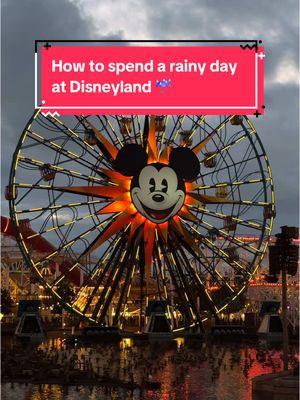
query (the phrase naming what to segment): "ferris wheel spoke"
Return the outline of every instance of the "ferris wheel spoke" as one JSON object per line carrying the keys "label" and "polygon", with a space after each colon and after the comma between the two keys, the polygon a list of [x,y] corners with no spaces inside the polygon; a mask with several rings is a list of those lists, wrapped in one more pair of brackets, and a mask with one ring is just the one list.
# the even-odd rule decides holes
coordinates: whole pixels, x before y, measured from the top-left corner
{"label": "ferris wheel spoke", "polygon": [[205,115],[199,115],[201,116],[196,116],[196,118],[195,119],[190,117],[191,116],[187,116],[187,118],[191,120],[192,123],[190,131],[195,132],[197,128],[199,128],[201,124],[205,121]]}
{"label": "ferris wheel spoke", "polygon": [[[174,134],[175,134],[175,138],[176,137],[182,125],[183,120],[184,122],[185,116],[183,115],[179,115],[181,116],[178,116],[175,123],[174,124],[172,131],[171,131],[169,136],[167,140],[167,143],[170,144],[172,142]],[[172,118],[174,119],[173,115]]]}
{"label": "ferris wheel spoke", "polygon": [[[52,258],[56,255],[57,255],[63,250],[73,245],[78,240],[86,236],[97,229],[98,229],[107,223],[112,218],[107,218],[100,223],[85,231],[81,234],[77,236],[73,239],[69,241],[62,246],[58,247],[56,251],[51,253],[45,257],[44,257],[34,264],[35,267],[39,265],[43,262]],[[86,255],[86,251],[82,253],[82,257]]]}
{"label": "ferris wheel spoke", "polygon": [[[91,128],[95,135],[98,147],[108,163],[111,165],[113,164],[113,160],[115,159],[118,152],[118,148],[116,147],[114,143],[111,142],[96,128],[87,118],[83,117],[89,128]],[[105,128],[106,132],[108,131]]]}
{"label": "ferris wheel spoke", "polygon": [[162,152],[163,152],[163,148],[166,144],[167,140],[166,139],[166,131],[168,124],[169,117],[167,114],[164,118],[164,124],[165,124],[164,128],[162,132],[162,135],[157,137],[157,143],[159,156],[159,158]]}
{"label": "ferris wheel spoke", "polygon": [[[134,276],[135,270],[135,265],[133,265],[132,270],[130,274],[129,280],[129,284],[127,286],[127,291],[125,297],[124,305],[123,308],[123,312],[121,313],[120,322],[120,328],[121,330],[123,326],[123,322],[125,317],[126,309],[132,286],[132,281]],[[120,310],[118,315],[119,315],[121,310],[122,302],[120,302]],[[115,320],[118,321],[119,318]],[[129,273],[129,270],[128,271]]]}
{"label": "ferris wheel spoke", "polygon": [[127,305],[127,302],[131,287],[131,285],[135,269],[135,265],[133,260],[133,267],[131,268],[130,269],[128,265],[127,267],[126,276],[123,284],[121,288],[119,289],[121,293],[120,293],[116,308],[115,315],[113,319],[113,326],[117,326],[119,321],[120,314],[123,306],[123,314],[125,314],[125,310]]}
{"label": "ferris wheel spoke", "polygon": [[[222,236],[228,240],[230,244],[233,243],[237,245],[237,248],[241,248],[244,250],[246,250],[254,255],[261,254],[262,251],[258,248],[249,244],[247,244],[238,238],[233,236],[226,232],[222,229],[219,230],[220,234],[221,232],[221,236]],[[262,240],[264,236],[260,236],[260,240]]]}
{"label": "ferris wheel spoke", "polygon": [[260,202],[262,201],[257,202],[252,200],[233,200],[225,198],[203,194],[195,193],[191,192],[187,194],[192,197],[201,203],[206,204],[233,204],[251,206],[265,206],[273,204],[269,202]]}
{"label": "ferris wheel spoke", "polygon": [[145,292],[144,289],[145,269],[146,271],[145,264],[145,249],[143,245],[139,247],[138,259],[139,275],[139,285],[138,289],[140,298],[139,299],[139,320],[140,318],[139,327],[139,331],[143,330],[142,329],[142,325],[143,307],[144,297],[148,295],[147,290],[148,288],[146,284],[145,287]]}
{"label": "ferris wheel spoke", "polygon": [[[211,296],[209,294],[205,285],[199,276],[196,270],[191,267],[190,262],[187,258],[186,254],[185,253],[182,249],[180,245],[176,246],[178,250],[181,254],[181,257],[184,261],[185,268],[188,270],[191,275],[196,286],[199,291],[205,297],[208,302],[211,311],[215,316],[217,310],[213,303]],[[189,251],[187,246],[186,248],[188,252]]]}
{"label": "ferris wheel spoke", "polygon": [[[112,143],[117,146],[122,147],[123,145],[119,137],[115,131],[107,116],[97,116],[97,118],[100,122],[103,130],[104,130],[111,140]],[[102,120],[102,119],[102,118],[105,120],[106,124],[105,126]],[[115,140],[111,135],[111,132],[115,136]],[[110,132],[108,128],[107,130],[107,125],[110,129]]]}
{"label": "ferris wheel spoke", "polygon": [[[192,126],[191,126],[189,131],[190,131],[189,135],[187,136],[187,140],[190,139],[192,139],[196,131],[196,130],[201,124],[205,119],[205,116],[203,115],[200,116],[196,118],[198,119],[196,121],[192,121]],[[177,130],[175,135],[174,140],[175,141],[179,134],[179,131]],[[193,150],[193,152],[195,148],[194,146]],[[189,118],[188,116],[187,118]]]}
{"label": "ferris wheel spoke", "polygon": [[[207,135],[207,136],[192,148],[192,151],[196,154],[200,153],[200,151],[204,149],[209,142],[213,139],[214,135],[220,131],[226,123],[226,122],[228,119],[227,117],[227,120],[226,120],[221,123],[214,129],[212,127],[212,131],[208,133],[202,126],[202,128]],[[206,120],[204,115],[201,119],[200,123],[201,123]],[[206,158],[208,159],[212,158],[214,155],[213,156]]]}
{"label": "ferris wheel spoke", "polygon": [[[237,168],[237,175],[239,176],[242,174],[246,167],[246,166],[250,159],[251,161],[251,157],[253,154],[256,159],[257,155],[255,152],[251,143],[249,143],[246,150],[245,150],[241,161],[243,161],[243,163],[238,164],[240,165],[235,165],[235,168]],[[260,156],[259,157],[260,159]]]}
{"label": "ferris wheel spoke", "polygon": [[189,209],[195,212],[201,211],[200,212],[218,219],[225,220],[228,218],[232,218],[232,222],[233,221],[242,226],[246,226],[246,227],[261,231],[263,227],[263,226],[257,223],[240,219],[241,218],[234,217],[231,215],[212,211],[202,207],[198,206],[192,207],[194,206],[188,206],[188,210]]}
{"label": "ferris wheel spoke", "polygon": [[[255,189],[258,191],[252,196],[251,200],[255,202],[255,201],[260,199],[262,195],[265,198],[264,193],[266,189],[266,184],[267,186],[268,182],[267,180],[261,182],[260,183],[259,188]],[[235,185],[237,186],[232,186],[230,190],[229,191],[228,196],[230,196],[234,198],[236,194],[236,192],[238,192],[238,196],[241,200],[241,196],[240,189],[242,185]],[[250,186],[245,186],[247,187],[243,190],[247,190],[249,187]],[[251,182],[248,184],[256,183],[258,182]],[[241,209],[243,208],[242,206]]]}
{"label": "ferris wheel spoke", "polygon": [[[189,276],[189,282],[186,275],[181,267],[181,261],[183,261],[179,259],[178,254],[173,245],[169,246],[174,249],[173,250],[170,256],[173,262],[173,266],[177,272],[177,275],[181,281],[184,295],[191,309],[194,322],[196,319],[197,321],[200,325],[202,325],[201,321],[201,317],[198,310],[196,301],[194,296],[191,290],[191,283],[192,281]],[[187,270],[186,273],[188,272]]]}
{"label": "ferris wheel spoke", "polygon": [[232,260],[230,260],[230,255],[221,249],[214,243],[208,239],[204,237],[204,245],[218,257],[222,259],[224,261],[233,269],[237,272],[242,274],[246,280],[252,277],[252,273],[249,273],[241,264],[236,261]]}
{"label": "ferris wheel spoke", "polygon": [[[113,257],[115,257],[116,251],[120,250],[120,246],[124,243],[125,243],[126,239],[125,231],[120,231],[115,237],[114,241],[110,244],[104,252],[101,258],[99,259],[104,266],[105,263],[109,263],[108,264],[112,262]],[[97,266],[96,267],[92,269],[90,274],[91,278],[92,279],[93,279],[98,275],[99,275]]]}
{"label": "ferris wheel spoke", "polygon": [[[116,261],[114,267],[112,268],[105,285],[95,306],[94,310],[92,314],[92,318],[96,319],[100,325],[102,323],[107,310],[113,296],[117,288],[119,282],[124,271],[126,263],[131,253],[130,249],[123,249],[123,252],[121,256],[120,262]],[[99,313],[101,315],[98,317]]]}
{"label": "ferris wheel spoke", "polygon": [[[234,268],[238,268],[238,271],[242,273],[243,275],[246,274],[251,277],[253,275],[247,271],[244,267],[237,262],[235,261],[231,261],[230,256],[230,255],[225,252],[208,239],[201,235],[199,233],[195,228],[191,227],[192,231],[195,233],[197,238],[201,240],[203,244],[204,244],[208,247],[207,243],[209,243],[215,248],[218,255],[224,261],[225,261],[231,268],[233,263],[234,265],[233,269]],[[215,272],[220,278],[221,276],[216,269],[214,270],[214,274]],[[199,256],[195,257],[204,265]],[[194,258],[196,254],[193,250]],[[210,274],[211,273],[213,271],[209,270]],[[192,250],[193,249],[188,250],[191,252]]]}
{"label": "ferris wheel spoke", "polygon": [[35,186],[40,186],[39,184],[42,180],[42,178],[38,179],[35,184],[23,184],[23,186],[21,186],[22,184],[19,186],[19,184],[15,182],[14,181],[14,185],[13,183],[14,188],[21,187],[25,189],[27,188],[28,190],[22,195],[24,196],[19,197],[18,200],[16,200],[15,204],[16,206],[20,204],[33,190]]}
{"label": "ferris wheel spoke", "polygon": [[[217,229],[220,234],[220,236],[222,236],[228,240],[230,244],[232,243],[237,244],[238,248],[242,248],[243,250],[247,250],[248,252],[253,254],[256,255],[256,254],[262,252],[257,248],[251,245],[246,244],[241,240],[237,238],[230,235],[222,229]],[[207,223],[207,222],[202,220],[199,224],[200,225],[204,227],[208,232],[212,229],[215,228],[212,224]],[[201,239],[201,235],[196,228],[192,226],[190,229],[196,233]]]}
{"label": "ferris wheel spoke", "polygon": [[[106,182],[105,180],[89,175],[87,175],[83,174],[78,171],[74,170],[65,169],[61,167],[56,164],[56,165],[48,163],[44,163],[43,161],[37,160],[32,159],[27,157],[19,156],[19,160],[23,163],[36,166],[39,168],[47,168],[51,170],[52,171],[63,174],[89,182],[95,182],[99,184],[102,184]],[[98,175],[101,175],[100,171]],[[106,178],[104,174],[102,175]]]}
{"label": "ferris wheel spoke", "polygon": [[138,144],[143,145],[143,134],[141,124],[140,118],[141,117],[137,116],[137,130],[139,138],[139,141],[137,138],[137,143],[140,143]]}
{"label": "ferris wheel spoke", "polygon": [[66,136],[72,140],[80,147],[90,155],[96,160],[98,160],[99,156],[99,154],[95,151],[93,147],[86,142],[78,135],[71,129],[64,124],[54,116],[48,116],[47,119],[52,125],[59,129],[59,131],[66,135]]}
{"label": "ferris wheel spoke", "polygon": [[221,197],[203,194],[191,192],[189,192],[188,195],[197,202],[201,203],[202,204],[238,204],[241,203],[237,200],[230,199]]}
{"label": "ferris wheel spoke", "polygon": [[[162,280],[162,276],[161,276],[157,259],[157,255],[156,254],[155,249],[154,247],[153,260],[154,273],[156,280],[158,292],[158,295],[160,300],[163,299],[162,292],[161,284]],[[164,300],[167,301],[166,297],[164,297]]]}
{"label": "ferris wheel spoke", "polygon": [[[215,168],[211,171],[206,173],[201,173],[201,177],[204,178],[213,174],[215,174],[222,171],[227,170],[230,168],[241,165],[248,165],[246,164],[250,161],[257,160],[257,157],[255,156],[252,157],[246,160],[238,161],[232,164],[229,164],[223,167]],[[262,155],[257,156],[259,157],[264,157],[263,153]]]}
{"label": "ferris wheel spoke", "polygon": [[264,207],[272,204],[273,203],[257,202],[257,201],[260,197],[261,195],[264,195],[265,198],[265,188],[263,187],[253,196],[251,200],[253,202],[250,204],[246,204],[245,207],[241,207],[240,214],[242,215],[247,212],[252,204],[256,204],[263,205]]}
{"label": "ferris wheel spoke", "polygon": [[[136,144],[140,144],[139,143],[142,136],[142,135],[140,128],[139,119],[137,116],[137,121],[135,124],[135,120],[133,116],[132,118],[133,134],[134,140]],[[131,141],[131,136],[130,139]]]}
{"label": "ferris wheel spoke", "polygon": [[[155,259],[155,267],[157,272],[157,276],[158,286],[160,290],[159,279],[159,277],[162,283],[164,294],[165,301],[167,302],[167,312],[170,320],[171,318],[171,312],[170,307],[171,301],[168,294],[168,290],[166,281],[165,268],[161,260],[162,254],[160,254],[160,249],[158,245],[154,249]],[[157,239],[157,244],[158,244],[158,237]]]}
{"label": "ferris wheel spoke", "polygon": [[84,167],[90,169],[88,170],[93,170],[94,168],[94,164],[87,160],[82,158],[81,155],[69,150],[64,149],[64,148],[56,143],[49,139],[46,139],[40,135],[30,130],[27,131],[30,132],[26,135],[33,140],[51,149],[55,154],[58,152],[71,161],[83,166]]}
{"label": "ferris wheel spoke", "polygon": [[73,207],[77,207],[95,204],[106,204],[108,200],[103,199],[101,200],[93,200],[85,202],[80,202],[63,204],[59,205],[51,205],[47,207],[39,207],[21,210],[16,210],[16,214],[25,214],[35,212],[44,211],[55,210],[59,210],[65,208]]}
{"label": "ferris wheel spoke", "polygon": [[159,292],[161,296],[162,289],[161,286],[162,285],[164,293],[164,297],[167,302],[168,302],[168,297],[166,287],[167,289],[165,274],[164,266],[162,261],[163,255],[159,246],[159,239],[157,235],[156,238],[156,246],[154,246],[153,259],[155,270],[158,286]]}
{"label": "ferris wheel spoke", "polygon": [[[121,132],[123,127],[124,131],[122,132],[122,136],[124,143],[130,143],[131,141],[131,136],[130,138],[131,132],[131,128],[129,129],[128,125],[125,123],[124,123],[122,128],[122,120],[125,118],[124,115],[120,115],[120,118],[119,116],[115,116],[115,118],[117,122],[119,130],[119,132]],[[130,123],[133,127],[134,123],[132,117],[130,118],[127,117],[130,122]]]}
{"label": "ferris wheel spoke", "polygon": [[26,237],[26,239],[30,239],[37,236],[46,234],[68,226],[76,224],[76,223],[93,217],[95,215],[93,214],[87,214],[82,217],[72,219],[63,224],[44,230],[30,236]]}
{"label": "ferris wheel spoke", "polygon": [[[39,185],[38,188],[50,188],[56,191],[60,191],[64,193],[70,193],[78,195],[83,195],[101,198],[106,198],[111,199],[122,195],[126,193],[126,189],[122,187],[114,185],[115,186],[90,186],[55,186]],[[24,186],[24,184],[21,185]]]}
{"label": "ferris wheel spoke", "polygon": [[[104,265],[103,269],[99,273],[99,269],[94,269],[91,274],[91,280],[95,279],[96,273],[99,274],[95,283],[92,292],[86,302],[83,309],[82,313],[85,315],[87,311],[98,292],[100,287],[103,283],[103,279],[104,279],[107,273],[115,261],[118,260],[121,255],[124,244],[125,246],[124,236],[122,240],[122,235],[119,235],[119,237],[116,241],[112,249],[108,248],[102,257],[100,262]],[[80,290],[77,296],[80,297]],[[86,280],[88,281],[89,276]]]}
{"label": "ferris wheel spoke", "polygon": [[175,271],[172,264],[171,263],[167,254],[165,258],[166,265],[173,284],[174,286],[179,299],[180,299],[180,304],[183,308],[185,311],[186,316],[188,319],[189,323],[192,323],[194,320],[194,314],[187,299],[183,294],[184,291],[183,291],[179,281],[175,274]]}
{"label": "ferris wheel spoke", "polygon": [[203,190],[216,188],[221,187],[241,186],[243,185],[259,183],[272,181],[271,180],[271,178],[266,178],[265,180],[263,179],[253,179],[245,181],[234,181],[229,183],[227,182],[220,182],[216,184],[210,185],[200,185],[194,188],[194,190]]}
{"label": "ferris wheel spoke", "polygon": [[[211,154],[210,156],[206,158],[206,160],[208,160],[215,157],[219,154],[221,153],[221,154],[225,151],[226,151],[232,147],[236,144],[239,143],[244,140],[248,137],[248,135],[255,133],[255,131],[250,131],[252,132],[248,132],[248,133],[241,136],[239,138],[232,141],[227,144]],[[204,164],[205,159],[204,159],[200,160],[201,165],[203,162]]]}
{"label": "ferris wheel spoke", "polygon": [[[200,326],[202,326],[200,314],[199,313],[193,296],[190,290],[190,284],[187,280],[183,271],[181,267],[181,263],[180,263],[174,248],[170,245],[171,253],[165,253],[165,260],[169,269],[169,274],[171,275],[172,281],[175,287],[177,295],[181,298],[182,304],[186,304],[187,309],[190,311],[191,318],[191,322],[195,322],[196,319]],[[170,268],[174,269],[175,273],[171,274]]]}
{"label": "ferris wheel spoke", "polygon": [[[218,281],[221,280],[225,286],[227,286],[230,291],[230,292],[234,293],[234,290],[223,277],[216,269],[212,268],[209,266],[209,262],[206,258],[204,254],[203,253],[201,258],[200,255],[196,253],[194,249],[191,248],[187,242],[179,239],[187,251],[203,266],[206,271]],[[206,289],[205,285],[201,280],[198,274],[196,274],[198,282],[203,286],[204,290]],[[206,263],[205,264],[204,259],[206,259]],[[208,294],[207,292],[206,290],[206,294]]]}
{"label": "ferris wheel spoke", "polygon": [[84,255],[88,255],[98,249],[103,243],[111,238],[115,235],[121,230],[123,229],[127,231],[130,225],[132,219],[132,215],[126,212],[121,212],[107,219],[111,221],[101,232],[90,244],[86,250],[85,249]]}

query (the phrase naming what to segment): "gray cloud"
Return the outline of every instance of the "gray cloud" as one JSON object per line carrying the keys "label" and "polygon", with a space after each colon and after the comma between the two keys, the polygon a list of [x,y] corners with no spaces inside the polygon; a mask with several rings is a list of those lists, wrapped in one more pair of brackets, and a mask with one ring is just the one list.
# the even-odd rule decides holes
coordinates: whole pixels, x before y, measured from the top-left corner
{"label": "gray cloud", "polygon": [[83,37],[87,34],[86,23],[79,17],[77,9],[72,4],[56,0],[49,2],[43,2],[32,0],[26,1],[10,0],[2,2],[2,119],[2,152],[1,156],[2,174],[2,180],[4,185],[8,178],[8,171],[14,147],[27,121],[33,112],[34,102],[34,40],[46,38],[76,38]]}
{"label": "gray cloud", "polygon": [[[2,2],[2,74],[3,78],[2,91],[2,180],[4,185],[7,180],[12,154],[18,138],[33,110],[33,80],[34,76],[33,53],[33,44],[35,39],[125,38],[130,39],[232,39],[236,38],[249,39],[261,39],[266,48],[266,116],[253,120],[269,156],[276,186],[278,216],[275,229],[284,224],[295,224],[299,217],[298,202],[298,132],[299,88],[296,80],[298,68],[298,0],[289,0],[282,2],[272,0],[245,2],[230,0],[225,2],[188,0],[184,2],[177,0],[163,2],[155,0],[150,3],[145,0],[112,0],[104,3],[97,0],[53,0],[49,3],[36,0],[10,0]],[[7,212],[6,205],[3,212]]]}
{"label": "gray cloud", "polygon": [[[2,135],[1,158],[1,167],[2,187],[8,181],[11,159],[19,137],[31,115],[34,107],[34,41],[46,39],[82,39],[90,38],[90,24],[80,16],[78,9],[68,1],[54,0],[44,2],[37,0],[10,0],[2,2],[2,111]],[[117,38],[119,32],[108,34],[104,34],[102,38]],[[6,202],[3,202],[3,214],[7,214],[8,210]]]}

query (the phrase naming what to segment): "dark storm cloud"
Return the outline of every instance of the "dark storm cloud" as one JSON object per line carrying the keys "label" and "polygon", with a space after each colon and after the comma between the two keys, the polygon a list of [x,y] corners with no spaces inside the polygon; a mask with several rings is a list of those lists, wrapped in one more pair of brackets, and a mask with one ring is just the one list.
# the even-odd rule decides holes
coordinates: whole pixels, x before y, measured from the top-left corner
{"label": "dark storm cloud", "polygon": [[[11,159],[19,137],[34,108],[34,41],[46,39],[75,39],[90,38],[90,25],[80,17],[78,9],[68,1],[56,0],[47,1],[33,0],[10,0],[2,2],[2,121],[1,171],[2,181],[2,191],[8,180]],[[102,38],[116,38],[120,34],[116,32],[108,35],[104,34]],[[2,213],[7,215],[7,205],[5,201]]]}
{"label": "dark storm cloud", "polygon": [[3,185],[7,181],[9,166],[14,148],[22,130],[33,111],[34,105],[34,40],[46,38],[64,38],[83,37],[87,34],[86,23],[80,19],[76,8],[68,3],[57,0],[49,2],[43,2],[36,0],[22,1],[10,0],[2,3],[2,128],[2,144],[1,161]]}
{"label": "dark storm cloud", "polygon": [[221,1],[171,0],[163,2],[156,0],[151,2],[132,0],[116,0],[103,3],[96,0],[76,0],[66,1],[54,0],[47,2],[32,0],[22,1],[10,0],[2,3],[2,58],[3,62],[2,71],[3,80],[2,93],[3,114],[2,143],[2,167],[3,185],[7,181],[9,166],[16,142],[33,109],[33,41],[38,38],[73,38],[96,38],[158,39],[261,39],[266,48],[266,116],[253,120],[269,156],[274,176],[278,215],[276,223],[277,228],[283,224],[295,224],[298,219],[298,104],[298,84],[296,78],[298,66],[298,0],[281,1],[265,0],[256,0],[245,2],[234,0]]}
{"label": "dark storm cloud", "polygon": [[277,229],[283,225],[298,225],[299,221],[299,110],[298,106],[299,102],[299,91],[297,86],[293,85],[281,85],[277,84],[270,87],[266,93],[266,102],[268,106],[264,117],[254,122],[262,140],[270,161],[273,174],[275,188],[277,212],[276,225]]}

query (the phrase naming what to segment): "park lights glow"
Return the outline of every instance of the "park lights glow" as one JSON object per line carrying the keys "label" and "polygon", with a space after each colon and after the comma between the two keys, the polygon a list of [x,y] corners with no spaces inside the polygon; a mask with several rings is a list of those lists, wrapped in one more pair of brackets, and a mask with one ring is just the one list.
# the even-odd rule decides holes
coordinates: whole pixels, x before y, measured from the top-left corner
{"label": "park lights glow", "polygon": [[[112,236],[127,226],[130,226],[129,242],[132,239],[141,226],[143,230],[145,260],[148,280],[151,266],[155,232],[159,234],[166,243],[168,239],[169,224],[172,220],[176,230],[183,232],[189,242],[193,242],[192,238],[176,216],[181,216],[185,219],[194,218],[186,206],[202,205],[208,202],[223,203],[234,203],[230,200],[213,196],[196,194],[192,191],[198,186],[190,182],[182,183],[179,190],[179,178],[173,168],[178,168],[175,159],[174,164],[168,164],[172,149],[167,146],[162,152],[158,152],[155,133],[155,118],[151,116],[147,150],[145,157],[146,162],[140,170],[139,175],[140,182],[134,183],[133,171],[130,171],[131,166],[125,163],[131,163],[130,154],[125,155],[129,159],[124,159],[124,147],[120,155],[94,126],[90,125],[98,138],[111,154],[119,165],[115,170],[107,170],[102,168],[101,171],[108,176],[108,186],[73,186],[60,188],[67,192],[85,194],[90,196],[111,199],[110,203],[96,212],[96,214],[112,214],[116,215],[105,233],[101,234],[90,248],[89,253],[96,249]],[[129,152],[133,150],[138,152],[136,156],[144,157],[140,149],[129,148]],[[201,146],[197,145],[196,153],[200,151],[208,141],[205,141]],[[153,199],[149,196],[148,189],[144,184],[150,185],[150,192],[153,191]],[[197,162],[194,162],[196,170],[196,175],[192,170],[191,175],[198,176]],[[185,149],[192,155],[192,150]],[[118,171],[122,170],[123,174]]]}

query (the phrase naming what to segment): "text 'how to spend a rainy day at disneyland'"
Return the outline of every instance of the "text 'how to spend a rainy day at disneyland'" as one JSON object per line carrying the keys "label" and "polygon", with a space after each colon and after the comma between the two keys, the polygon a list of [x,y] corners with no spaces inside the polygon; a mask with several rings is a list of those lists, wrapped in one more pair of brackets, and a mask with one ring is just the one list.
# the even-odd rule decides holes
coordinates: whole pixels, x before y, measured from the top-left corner
{"label": "text 'how to spend a rainy day at disneyland'", "polygon": [[94,113],[125,112],[129,109],[138,113],[156,112],[173,114],[180,112],[184,113],[193,112],[211,114],[229,113],[252,114],[257,110],[263,114],[263,58],[263,48],[250,48],[244,49],[239,46],[207,47],[195,46],[186,47],[182,46],[136,46],[68,46],[54,45],[49,48],[41,47],[38,61],[39,73],[38,90],[39,96],[36,106],[51,112],[56,111],[63,114],[73,111]]}

